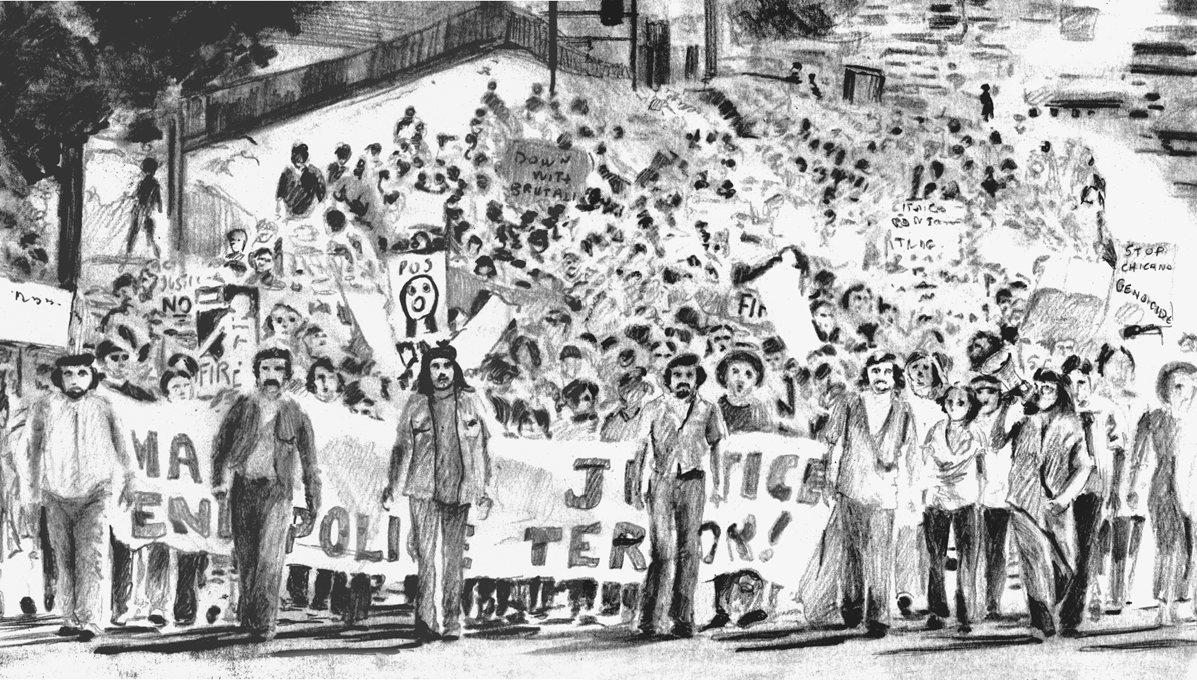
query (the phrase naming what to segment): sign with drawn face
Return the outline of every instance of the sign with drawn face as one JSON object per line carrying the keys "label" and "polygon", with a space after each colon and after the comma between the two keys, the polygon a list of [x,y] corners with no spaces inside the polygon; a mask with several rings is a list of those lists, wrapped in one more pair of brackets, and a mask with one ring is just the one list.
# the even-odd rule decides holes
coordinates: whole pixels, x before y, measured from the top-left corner
{"label": "sign with drawn face", "polygon": [[448,333],[448,317],[446,299],[446,264],[444,251],[392,254],[387,261],[391,287],[391,320],[396,340],[423,338]]}

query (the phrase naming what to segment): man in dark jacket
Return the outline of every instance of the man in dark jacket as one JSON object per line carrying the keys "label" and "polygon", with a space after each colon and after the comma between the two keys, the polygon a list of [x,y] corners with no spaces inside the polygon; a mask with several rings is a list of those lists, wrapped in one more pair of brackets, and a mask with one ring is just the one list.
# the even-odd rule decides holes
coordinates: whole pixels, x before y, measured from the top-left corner
{"label": "man in dark jacket", "polygon": [[292,379],[292,358],[289,350],[273,348],[257,352],[252,367],[258,386],[257,393],[239,397],[224,417],[216,438],[213,462],[213,484],[222,495],[228,472],[232,472],[229,496],[235,559],[242,586],[240,624],[261,641],[273,639],[276,627],[286,543],[292,515],[293,481],[297,456],[301,467],[309,521],[314,521],[320,505],[320,486],[311,421],[298,404],[282,392],[282,386]]}

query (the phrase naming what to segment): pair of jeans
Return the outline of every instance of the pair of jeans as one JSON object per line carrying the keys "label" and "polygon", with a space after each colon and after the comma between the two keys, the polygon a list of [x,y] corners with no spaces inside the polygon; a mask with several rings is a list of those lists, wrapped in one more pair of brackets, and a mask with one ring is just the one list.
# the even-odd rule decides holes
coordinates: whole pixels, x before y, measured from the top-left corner
{"label": "pair of jeans", "polygon": [[983,508],[982,515],[984,534],[984,547],[982,552],[985,557],[985,592],[987,613],[998,614],[1000,610],[1001,600],[1005,590],[1007,578],[1007,536],[1011,514],[1007,508]]}
{"label": "pair of jeans", "polygon": [[957,620],[962,624],[970,624],[970,614],[975,612],[978,518],[975,504],[954,510],[946,510],[930,506],[925,511],[923,524],[926,536],[926,545],[930,560],[928,575],[928,604],[932,615],[942,618],[949,616],[946,588],[945,571],[950,530],[954,530],[958,566],[955,598]]}
{"label": "pair of jeans", "polygon": [[1102,499],[1095,493],[1083,493],[1074,500],[1070,509],[1073,515],[1077,552],[1075,569],[1065,589],[1060,610],[1060,623],[1062,628],[1076,628],[1081,622],[1083,615],[1092,575],[1096,566],[1094,558],[1098,535],[1102,519]]}
{"label": "pair of jeans", "polygon": [[894,555],[892,538],[895,510],[866,505],[841,495],[838,502],[844,553],[841,578],[843,602],[841,611],[846,625],[854,628],[864,617],[872,625],[889,626],[890,616],[889,588]]}
{"label": "pair of jeans", "polygon": [[443,591],[442,608],[444,635],[460,635],[461,629],[464,559],[464,554],[469,504],[451,504],[429,499],[409,498],[418,563],[418,581],[416,611],[416,626],[418,631],[438,632],[435,597],[437,573],[436,547],[438,532],[441,538]]}
{"label": "pair of jeans", "polygon": [[706,498],[705,476],[700,470],[680,475],[655,474],[649,485],[649,506],[651,534],[650,559],[641,606],[640,630],[648,634],[666,632],[659,629],[668,618],[672,618],[674,631],[692,634],[694,625],[694,595],[697,588],[701,548],[701,527]]}
{"label": "pair of jeans", "polygon": [[48,533],[56,558],[58,601],[62,612],[65,625],[78,628],[99,626],[103,610],[104,580],[107,561],[109,524],[107,517],[107,507],[110,495],[107,486],[102,486],[85,497],[63,498],[45,491],[44,496]]}
{"label": "pair of jeans", "polygon": [[1055,584],[1053,572],[1053,559],[1056,554],[1052,536],[1025,511],[1020,508],[1011,508],[1009,526],[1013,543],[1020,557],[1020,576],[1027,599],[1032,626],[1050,635],[1055,633],[1055,623],[1053,609],[1055,602]]}
{"label": "pair of jeans", "polygon": [[239,604],[240,624],[244,629],[261,634],[273,633],[277,625],[287,539],[292,519],[292,499],[281,481],[266,479],[248,479],[237,473],[230,489],[229,502],[235,559],[241,585],[241,595]]}

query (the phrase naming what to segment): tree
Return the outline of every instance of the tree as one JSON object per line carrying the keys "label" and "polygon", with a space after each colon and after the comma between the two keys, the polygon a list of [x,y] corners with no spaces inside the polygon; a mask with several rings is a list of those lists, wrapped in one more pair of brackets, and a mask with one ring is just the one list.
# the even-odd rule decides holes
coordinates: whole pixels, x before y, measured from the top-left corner
{"label": "tree", "polygon": [[[299,19],[321,4],[306,2],[205,2],[177,3],[96,2],[92,3],[7,2],[0,4],[0,92],[0,136],[10,161],[29,185],[50,177],[60,184],[60,284],[72,286],[76,270],[80,227],[81,212],[82,148],[88,138],[106,128],[114,108],[153,109],[166,103],[166,94],[178,86],[184,93],[202,88],[216,78],[266,65],[277,51],[262,42],[271,31],[299,32]],[[13,221],[5,207],[0,207],[0,224]],[[138,130],[141,135],[153,136],[152,131]]]}

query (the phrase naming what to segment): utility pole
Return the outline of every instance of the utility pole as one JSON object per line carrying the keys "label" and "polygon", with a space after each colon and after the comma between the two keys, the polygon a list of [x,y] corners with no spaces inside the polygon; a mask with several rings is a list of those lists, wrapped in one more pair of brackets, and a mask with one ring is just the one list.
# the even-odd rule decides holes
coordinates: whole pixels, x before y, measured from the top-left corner
{"label": "utility pole", "polygon": [[717,0],[704,0],[705,31],[706,45],[706,69],[705,80],[709,81],[717,76],[718,44],[718,15]]}
{"label": "utility pole", "polygon": [[632,84],[632,89],[636,91],[638,79],[637,68],[638,34],[638,15],[637,0],[631,0],[631,9],[630,14],[631,22],[630,45],[630,65]]}
{"label": "utility pole", "polygon": [[550,71],[550,95],[555,95],[555,90],[558,54],[558,2],[555,0],[549,0],[548,28],[549,32],[549,51],[548,60]]}

